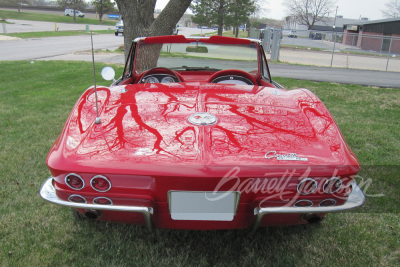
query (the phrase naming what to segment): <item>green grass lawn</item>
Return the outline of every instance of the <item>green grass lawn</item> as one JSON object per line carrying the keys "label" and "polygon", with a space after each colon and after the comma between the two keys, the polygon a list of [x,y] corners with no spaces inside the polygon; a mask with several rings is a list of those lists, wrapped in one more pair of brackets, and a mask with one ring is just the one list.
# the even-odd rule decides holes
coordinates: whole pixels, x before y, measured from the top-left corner
{"label": "green grass lawn", "polygon": [[42,21],[62,23],[70,23],[85,24],[108,25],[115,26],[116,22],[115,20],[103,20],[102,24],[96,19],[82,18],[76,17],[76,22],[73,21],[73,17],[69,16],[65,16],[46,14],[33,13],[23,12],[18,13],[17,11],[0,10],[0,19],[14,19],[21,20]]}
{"label": "green grass lawn", "polygon": [[[13,62],[0,62],[0,205],[0,266],[186,266],[190,265],[203,266],[244,266],[398,266],[400,262],[399,172],[400,152],[400,90],[294,80],[277,78],[278,82],[290,89],[299,87],[308,88],[317,94],[328,108],[339,125],[344,136],[363,166],[362,176],[375,175],[369,193],[384,193],[385,197],[368,199],[367,207],[358,212],[329,214],[321,224],[296,226],[261,228],[254,234],[249,230],[193,231],[156,229],[150,233],[145,227],[132,225],[87,221],[75,221],[70,209],[50,204],[41,199],[38,193],[40,186],[50,174],[45,163],[47,153],[60,132],[74,104],[84,90],[93,83],[91,62],[17,61]],[[109,85],[97,75],[98,84]],[[103,64],[96,64],[98,74]],[[123,67],[117,67],[116,72],[120,74]]]}

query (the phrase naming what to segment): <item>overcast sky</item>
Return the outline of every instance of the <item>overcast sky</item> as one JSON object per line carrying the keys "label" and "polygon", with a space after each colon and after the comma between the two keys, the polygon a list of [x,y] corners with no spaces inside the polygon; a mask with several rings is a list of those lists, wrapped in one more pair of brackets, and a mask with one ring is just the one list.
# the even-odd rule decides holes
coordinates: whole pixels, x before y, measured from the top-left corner
{"label": "overcast sky", "polygon": [[[367,17],[371,20],[383,19],[382,10],[385,10],[385,5],[389,0],[337,0],[338,11],[338,15],[342,15],[346,18],[355,19],[359,19],[361,15],[361,17]],[[270,10],[269,11],[266,16],[270,18],[277,19],[281,19],[287,15],[286,8],[282,4],[285,0],[266,0],[264,6],[265,8]],[[162,9],[166,4],[170,0],[157,0],[156,9]],[[334,10],[331,16],[334,16]]]}

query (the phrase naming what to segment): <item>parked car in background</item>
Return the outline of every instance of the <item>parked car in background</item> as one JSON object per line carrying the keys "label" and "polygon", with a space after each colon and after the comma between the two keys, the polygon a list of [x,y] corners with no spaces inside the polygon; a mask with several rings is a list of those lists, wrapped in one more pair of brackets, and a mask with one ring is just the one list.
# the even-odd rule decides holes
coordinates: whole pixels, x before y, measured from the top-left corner
{"label": "parked car in background", "polygon": [[123,20],[120,20],[115,26],[115,36],[118,36],[118,34],[123,34],[124,30],[124,27]]}
{"label": "parked car in background", "polygon": [[322,40],[322,34],[320,33],[312,33],[314,32],[310,33],[309,38],[313,40]]}
{"label": "parked car in background", "polygon": [[[364,203],[366,197],[353,179],[361,167],[326,107],[314,93],[306,89],[286,90],[272,79],[262,44],[259,40],[234,38],[218,36],[188,38],[182,35],[140,37],[133,41],[122,76],[108,86],[93,86],[85,90],[74,106],[59,137],[55,141],[47,157],[47,164],[51,174],[41,187],[40,194],[48,202],[72,208],[75,217],[146,225],[150,229],[154,226],[161,228],[194,229],[228,229],[278,225],[288,225],[318,222],[329,212],[339,212],[358,207]],[[107,66],[101,73],[106,80],[114,80],[115,71]]]}
{"label": "parked car in background", "polygon": [[[65,9],[65,16],[74,16],[74,9]],[[75,16],[83,18],[85,17],[85,14],[78,10],[75,10]]]}
{"label": "parked car in background", "polygon": [[290,33],[288,35],[289,38],[297,38],[297,31],[290,31]]}

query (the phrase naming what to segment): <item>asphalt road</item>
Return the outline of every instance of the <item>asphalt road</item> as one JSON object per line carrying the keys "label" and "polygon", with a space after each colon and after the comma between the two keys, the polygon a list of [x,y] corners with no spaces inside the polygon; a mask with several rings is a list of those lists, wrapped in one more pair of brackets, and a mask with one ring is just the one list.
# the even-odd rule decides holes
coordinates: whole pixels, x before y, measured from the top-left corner
{"label": "asphalt road", "polygon": [[307,66],[292,65],[284,64],[269,64],[272,77],[278,77],[293,78],[302,80],[321,81],[345,84],[357,84],[367,86],[383,87],[396,88],[400,88],[400,74],[397,72],[392,72],[368,70],[351,69]]}
{"label": "asphalt road", "polygon": [[[66,13],[62,10],[63,11],[49,10],[40,10],[23,8],[22,7],[21,12],[30,13],[47,14],[64,16],[65,14]],[[92,13],[84,12],[86,18],[98,19],[98,16],[94,13]],[[17,11],[17,9],[15,8],[0,8],[4,10]],[[107,17],[106,15],[102,18],[104,19]]]}
{"label": "asphalt road", "polygon": [[[76,51],[91,50],[91,42],[90,35],[80,35],[78,36],[54,37],[41,38],[23,39],[4,41],[0,41],[0,60],[4,61],[7,60],[31,60],[56,56],[61,55],[67,55]],[[117,37],[112,34],[107,34],[103,35],[93,35],[94,49],[109,49],[115,50],[119,45],[123,44],[123,37]]]}
{"label": "asphalt road", "polygon": [[[54,37],[31,39],[24,39],[0,41],[0,61],[9,60],[85,60],[90,61],[91,57],[90,53],[77,53],[77,51],[87,51],[91,49],[90,36],[85,35],[79,36]],[[400,88],[400,76],[398,72],[375,71],[354,69],[301,66],[299,65],[275,64],[270,64],[271,73],[273,77],[283,77],[319,81],[356,84],[371,86],[384,87]],[[123,43],[123,36],[116,37],[112,34],[94,35],[94,49],[106,49],[113,50]],[[123,64],[124,60],[123,55],[106,53],[108,54],[97,54],[95,57],[97,61]],[[188,35],[193,31],[200,29],[183,29],[181,33]]]}
{"label": "asphalt road", "polygon": [[[400,88],[400,76],[398,72],[373,71],[369,70],[363,70],[339,68],[319,67],[282,64],[269,63],[272,78],[276,77],[293,78],[301,80],[308,80],[320,82],[320,81],[344,84],[357,84],[366,86]],[[124,64],[124,56],[119,54],[108,53],[106,54],[95,54],[95,60],[99,62],[118,64]],[[45,58],[41,60],[76,60],[91,61],[91,53],[75,53]],[[232,69],[236,63],[233,60],[231,63]],[[242,62],[237,63],[241,64],[239,68],[243,68]],[[186,62],[185,64],[189,66],[192,64]],[[163,59],[168,62],[167,58]]]}

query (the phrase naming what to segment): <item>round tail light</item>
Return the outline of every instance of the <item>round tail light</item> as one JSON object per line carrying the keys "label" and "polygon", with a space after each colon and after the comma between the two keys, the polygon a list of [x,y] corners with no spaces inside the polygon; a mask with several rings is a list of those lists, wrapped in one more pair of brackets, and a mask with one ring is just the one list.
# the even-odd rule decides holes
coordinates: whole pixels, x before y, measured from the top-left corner
{"label": "round tail light", "polygon": [[317,188],[318,184],[314,179],[310,178],[305,178],[298,184],[297,189],[298,192],[303,195],[308,195],[315,192]]}
{"label": "round tail light", "polygon": [[94,204],[107,205],[112,205],[113,203],[109,198],[103,197],[98,197],[94,199],[93,202]]}
{"label": "round tail light", "polygon": [[80,203],[87,203],[86,199],[83,197],[79,195],[72,195],[67,199],[71,202]]}
{"label": "round tail light", "polygon": [[313,202],[310,200],[301,200],[297,201],[294,205],[296,207],[309,207],[313,205]]}
{"label": "round tail light", "polygon": [[333,177],[329,179],[324,183],[323,190],[324,192],[330,194],[337,192],[342,186],[342,182],[340,178],[338,177]]}
{"label": "round tail light", "polygon": [[96,176],[94,176],[91,180],[91,182],[90,182],[93,189],[100,192],[105,192],[111,189],[111,184],[109,180],[106,177],[99,175]]}
{"label": "round tail light", "polygon": [[327,199],[322,201],[321,201],[319,205],[319,206],[323,207],[334,206],[336,204],[336,200],[334,199]]}
{"label": "round tail light", "polygon": [[72,173],[70,174],[69,174],[65,177],[65,181],[67,185],[71,188],[75,190],[81,190],[84,186],[84,181],[79,175]]}

